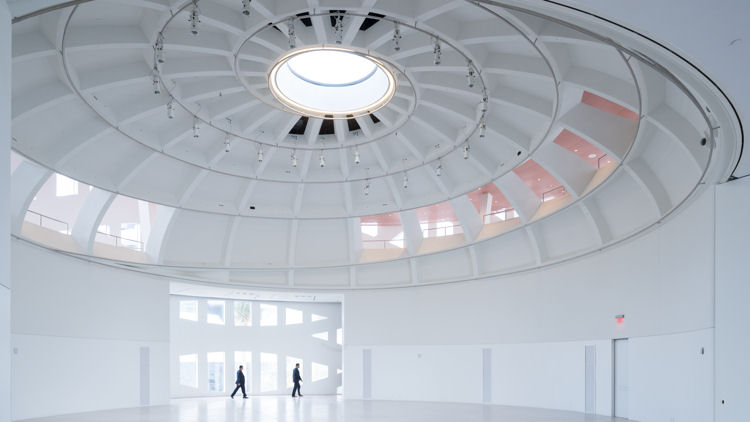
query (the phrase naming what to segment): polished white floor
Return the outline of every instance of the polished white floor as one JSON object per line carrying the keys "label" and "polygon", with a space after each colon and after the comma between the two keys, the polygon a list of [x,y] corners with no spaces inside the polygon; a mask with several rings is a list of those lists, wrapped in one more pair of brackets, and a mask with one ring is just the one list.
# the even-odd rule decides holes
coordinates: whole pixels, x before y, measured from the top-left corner
{"label": "polished white floor", "polygon": [[225,422],[245,421],[262,422],[278,422],[283,421],[306,422],[340,421],[353,422],[428,422],[467,422],[476,421],[525,422],[600,422],[627,421],[623,419],[590,415],[574,412],[492,405],[393,401],[377,401],[345,400],[337,396],[307,396],[295,399],[285,396],[255,396],[248,399],[210,398],[184,399],[174,400],[168,405],[84,413],[26,420],[36,422]]}

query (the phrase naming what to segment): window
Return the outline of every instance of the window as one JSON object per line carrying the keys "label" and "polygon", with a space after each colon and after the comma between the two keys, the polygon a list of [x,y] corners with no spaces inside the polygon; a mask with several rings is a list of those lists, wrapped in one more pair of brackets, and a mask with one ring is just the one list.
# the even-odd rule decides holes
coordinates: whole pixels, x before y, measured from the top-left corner
{"label": "window", "polygon": [[225,352],[207,352],[208,384],[208,391],[213,392],[225,392]]}
{"label": "window", "polygon": [[336,342],[338,345],[342,345],[342,328],[338,328],[336,331]]}
{"label": "window", "polygon": [[70,196],[78,194],[78,182],[74,180],[60,174],[56,174],[56,196],[59,197]]}
{"label": "window", "polygon": [[277,355],[272,353],[260,353],[260,392],[276,391],[278,387],[278,368]]}
{"label": "window", "polygon": [[260,304],[260,326],[276,326],[278,322],[278,309],[276,305],[264,304]]}
{"label": "window", "polygon": [[198,355],[196,354],[179,355],[179,375],[180,385],[194,388],[198,388],[198,374],[197,361]]}
{"label": "window", "polygon": [[198,302],[194,300],[181,300],[179,304],[179,315],[180,319],[188,320],[193,321],[198,321]]}
{"label": "window", "polygon": [[321,333],[316,333],[312,335],[312,337],[323,340],[327,341],[328,339],[328,332],[319,332]]}
{"label": "window", "polygon": [[234,301],[234,326],[252,326],[252,303],[245,301]]}
{"label": "window", "polygon": [[328,378],[328,366],[314,362],[312,364],[312,382],[323,380]]}
{"label": "window", "polygon": [[221,300],[207,300],[207,323],[211,324],[224,325],[225,323],[225,301]]}
{"label": "window", "polygon": [[[246,388],[247,392],[251,391],[251,379],[250,373],[252,366],[252,352],[248,351],[234,351],[234,366],[233,370],[235,371],[239,370],[239,365],[243,366],[243,372],[245,376],[246,382]],[[235,380],[233,378],[232,382]]]}
{"label": "window", "polygon": [[299,358],[287,356],[286,359],[286,369],[287,375],[286,388],[293,388],[293,381],[292,377],[295,366],[298,362],[300,365],[300,371],[302,371],[303,364],[303,360]]}
{"label": "window", "polygon": [[286,316],[285,321],[286,325],[303,324],[303,312],[300,310],[290,308],[286,308]]}
{"label": "window", "polygon": [[328,319],[327,318],[327,317],[316,314],[312,314],[311,317],[311,321],[314,322],[315,322]]}

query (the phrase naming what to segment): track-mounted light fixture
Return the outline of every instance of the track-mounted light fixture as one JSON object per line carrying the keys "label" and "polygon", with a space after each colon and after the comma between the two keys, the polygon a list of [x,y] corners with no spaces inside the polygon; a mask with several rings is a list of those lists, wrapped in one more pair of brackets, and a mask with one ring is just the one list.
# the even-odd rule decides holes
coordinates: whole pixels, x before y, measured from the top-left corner
{"label": "track-mounted light fixture", "polygon": [[160,77],[158,69],[155,64],[152,70],[152,81],[153,91],[155,95],[159,95],[161,93],[160,84]]}
{"label": "track-mounted light fixture", "polygon": [[323,166],[324,168],[326,164],[325,157],[321,151],[319,158],[319,164],[322,169]]}
{"label": "track-mounted light fixture", "polygon": [[479,138],[485,138],[486,134],[486,128],[487,130],[486,124],[486,120],[484,116],[482,116],[479,126]]}
{"label": "track-mounted light fixture", "polygon": [[403,187],[404,189],[408,188],[408,175],[405,173],[404,172],[403,179]]}
{"label": "track-mounted light fixture", "polygon": [[198,0],[194,0],[191,8],[189,13],[188,22],[190,25],[190,30],[191,34],[197,36],[199,33],[200,15],[200,11],[198,7]]}
{"label": "track-mounted light fixture", "polygon": [[463,157],[464,159],[468,159],[469,157],[469,152],[470,148],[468,144],[466,144],[463,149]]}
{"label": "track-mounted light fixture", "polygon": [[292,167],[296,168],[298,164],[296,153],[296,151],[293,151],[291,154],[291,163]]}
{"label": "track-mounted light fixture", "polygon": [[367,196],[369,195],[370,185],[369,181],[367,181],[364,187],[364,195]]}
{"label": "track-mounted light fixture", "polygon": [[249,16],[251,12],[250,3],[251,5],[251,0],[242,0],[242,14],[246,16]]}
{"label": "track-mounted light fixture", "polygon": [[475,84],[476,78],[476,73],[473,65],[471,61],[469,61],[467,65],[467,84],[469,88],[473,88]]}
{"label": "track-mounted light fixture", "polygon": [[396,51],[400,51],[400,42],[402,38],[399,25],[396,21],[394,24],[394,28],[392,42],[392,46],[395,52]]}
{"label": "track-mounted light fixture", "polygon": [[167,116],[169,119],[173,119],[174,117],[174,100],[172,99],[170,99],[166,106],[167,108]]}
{"label": "track-mounted light fixture", "polygon": [[194,139],[198,139],[200,135],[200,129],[199,122],[197,118],[194,118],[192,129]]}
{"label": "track-mounted light fixture", "polygon": [[163,49],[164,45],[164,36],[162,32],[159,32],[154,46],[155,55],[155,59],[157,63],[162,64],[165,62]]}
{"label": "track-mounted light fixture", "polygon": [[442,165],[443,164],[439,163],[435,170],[436,176],[438,176],[438,177],[442,175]]}
{"label": "track-mounted light fixture", "polygon": [[354,154],[354,162],[355,164],[359,164],[361,160],[360,159],[360,154],[358,150],[359,149],[355,149]]}
{"label": "track-mounted light fixture", "polygon": [[260,163],[264,162],[263,161],[263,150],[259,148],[257,152],[257,161]]}
{"label": "track-mounted light fixture", "polygon": [[434,39],[433,54],[433,60],[435,65],[440,65],[441,63],[441,47],[440,43],[439,38],[435,37]]}
{"label": "track-mounted light fixture", "polygon": [[227,134],[226,132],[224,142],[225,152],[229,153],[231,150],[231,136],[228,132]]}
{"label": "track-mounted light fixture", "polygon": [[296,48],[296,37],[294,23],[294,17],[290,17],[287,22],[288,32],[288,44],[290,49],[292,49]]}
{"label": "track-mounted light fixture", "polygon": [[335,43],[338,44],[342,44],[343,40],[343,15],[338,15],[336,18],[334,29],[335,37]]}

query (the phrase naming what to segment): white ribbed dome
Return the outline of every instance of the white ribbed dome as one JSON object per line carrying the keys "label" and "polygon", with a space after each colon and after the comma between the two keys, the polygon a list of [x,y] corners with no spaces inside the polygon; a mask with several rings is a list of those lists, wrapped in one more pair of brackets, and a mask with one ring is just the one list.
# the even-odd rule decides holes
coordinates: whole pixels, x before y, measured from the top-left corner
{"label": "white ribbed dome", "polygon": [[[581,16],[564,16],[560,22],[545,16],[546,10],[527,10],[485,2],[338,2],[334,11],[309,1],[253,1],[249,17],[241,13],[238,0],[200,0],[194,32],[189,18],[194,2],[92,1],[14,23],[13,94],[13,149],[26,160],[14,171],[14,233],[71,252],[138,263],[144,270],[192,278],[278,286],[361,287],[451,281],[538,267],[585,254],[629,238],[673,213],[703,184],[726,178],[739,156],[737,125],[723,100],[673,56],[613,28],[590,24]],[[355,108],[341,89],[368,79],[357,76],[342,85],[313,72],[300,80],[330,91],[313,91],[322,104],[336,104],[329,118],[318,112],[300,115],[268,88],[273,65],[308,47],[345,49],[370,59],[392,76],[393,95],[380,104],[360,94],[367,106]],[[23,224],[27,208],[44,215],[61,207],[38,192],[53,171],[93,187],[71,215],[54,217],[68,224],[70,237]],[[140,218],[139,252],[124,254],[100,244],[115,204],[142,200],[121,223]]]}

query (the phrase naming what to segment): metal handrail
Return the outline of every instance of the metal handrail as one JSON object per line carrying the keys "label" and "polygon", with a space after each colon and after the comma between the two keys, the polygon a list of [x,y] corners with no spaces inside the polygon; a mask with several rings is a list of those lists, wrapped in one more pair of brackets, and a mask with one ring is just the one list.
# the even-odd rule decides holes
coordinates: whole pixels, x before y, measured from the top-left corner
{"label": "metal handrail", "polygon": [[[504,214],[504,216],[501,220],[505,221],[516,218],[520,217],[514,208],[509,207],[505,208],[485,214],[483,216],[483,223],[488,225],[488,219],[493,216],[497,215]],[[510,218],[508,215],[510,212]]]}
{"label": "metal handrail", "polygon": [[[561,189],[563,190],[562,193],[563,195],[567,194],[567,190],[564,188],[565,187],[561,185],[549,190],[542,193],[542,202],[546,202],[545,196],[550,193],[553,192],[557,191]],[[550,198],[550,200],[553,199],[555,198]]]}
{"label": "metal handrail", "polygon": [[440,227],[434,227],[430,228],[422,229],[423,237],[427,238],[431,236],[425,236],[425,232],[429,232],[433,231],[436,232],[440,230],[444,233],[448,229],[454,229],[454,233],[450,234],[435,235],[431,237],[442,237],[454,235],[463,233],[462,225],[458,224],[454,224],[450,226]]}
{"label": "metal handrail", "polygon": [[[115,235],[99,231],[96,232],[97,235],[102,235],[114,238],[114,246],[119,247],[125,247],[139,251],[143,251],[143,242],[138,240],[130,239]],[[123,245],[122,241],[130,242],[136,245],[132,248],[130,245],[124,244]]]}
{"label": "metal handrail", "polygon": [[603,155],[597,158],[597,169],[600,169],[601,167],[601,161],[604,157],[608,157],[608,154],[603,154]]}
{"label": "metal handrail", "polygon": [[[45,219],[57,222],[65,225],[65,233],[69,235],[70,233],[69,224],[66,222],[46,215],[27,209],[26,214],[30,213],[39,217],[39,224],[37,224],[41,227],[45,227],[43,223],[44,219]],[[47,226],[47,228],[51,228],[49,227]]]}

